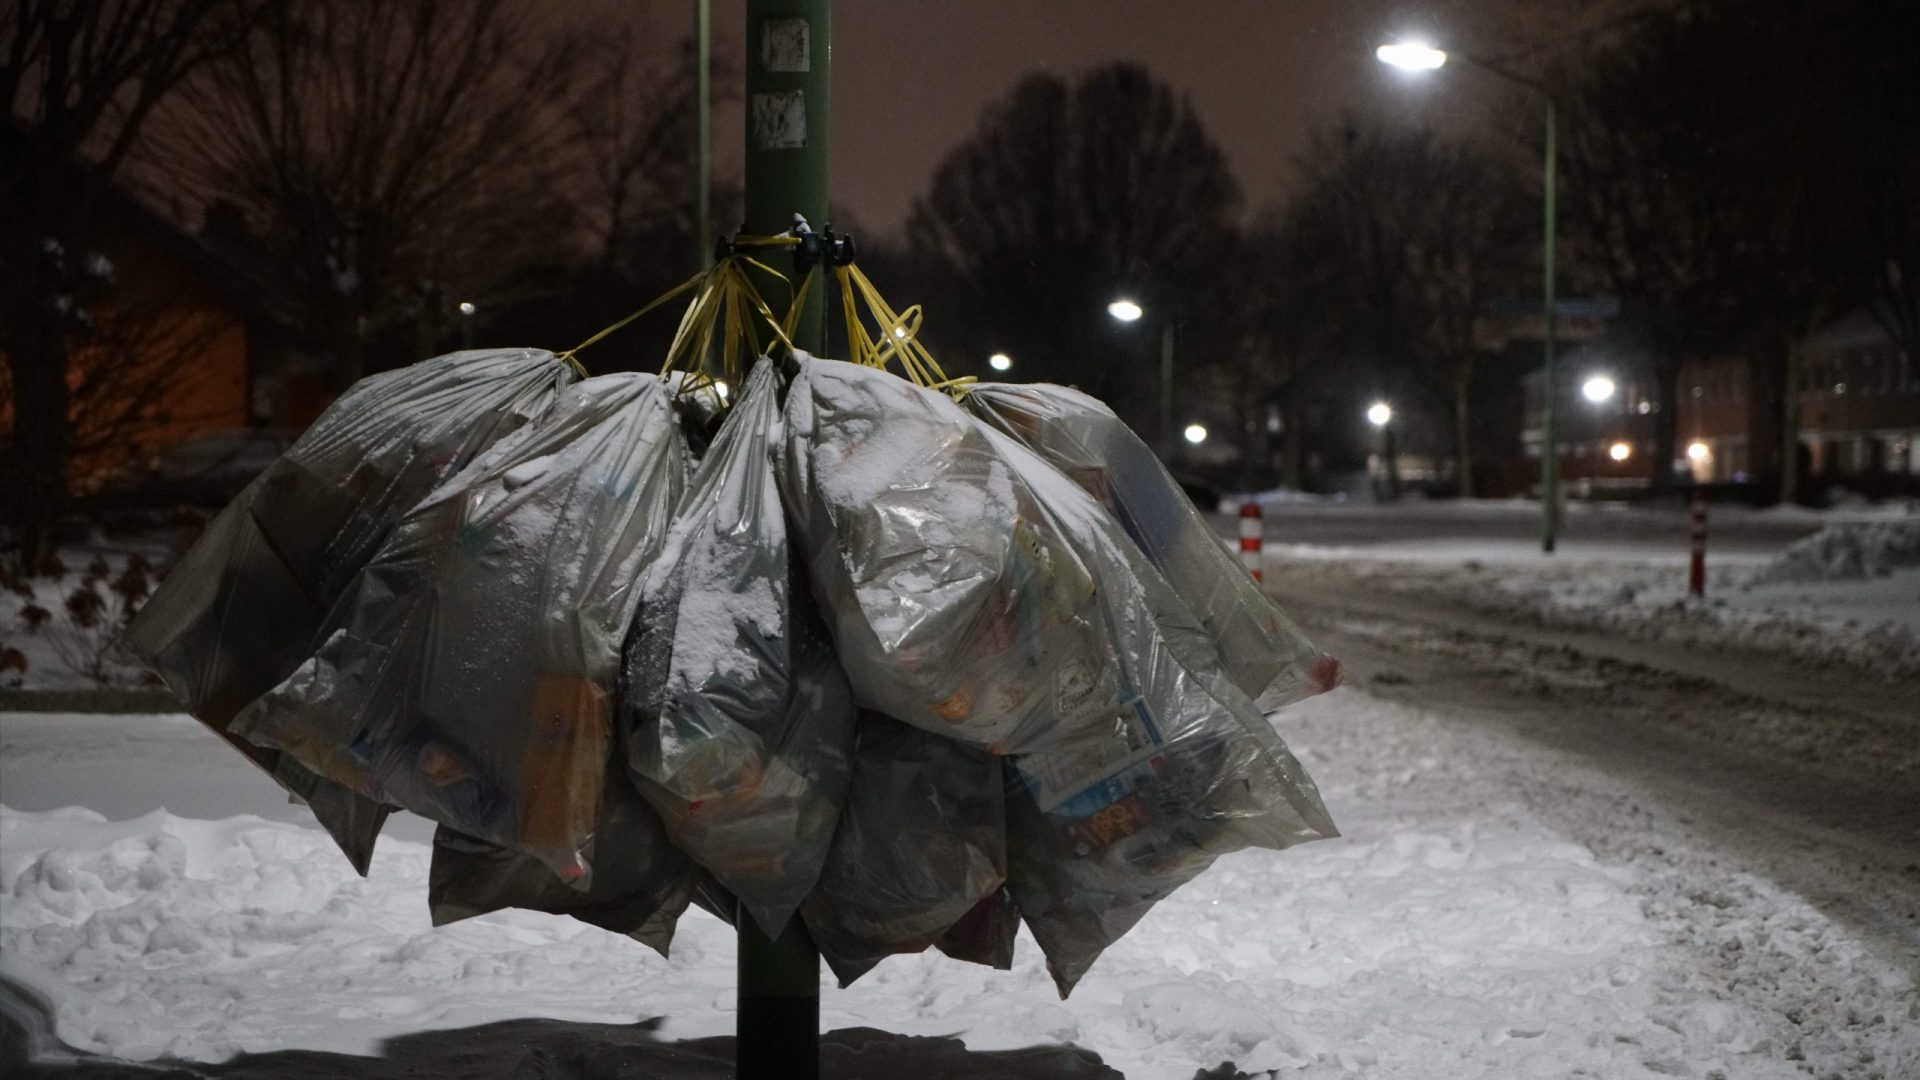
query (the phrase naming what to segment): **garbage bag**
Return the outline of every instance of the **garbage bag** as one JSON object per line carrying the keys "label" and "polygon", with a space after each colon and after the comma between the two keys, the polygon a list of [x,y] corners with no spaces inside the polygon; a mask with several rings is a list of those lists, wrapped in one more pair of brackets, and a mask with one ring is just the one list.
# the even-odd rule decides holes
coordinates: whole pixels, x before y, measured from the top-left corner
{"label": "garbage bag", "polygon": [[972,387],[964,403],[970,410],[1072,479],[1109,513],[1198,618],[1215,644],[1228,677],[1266,712],[1330,688],[1337,682],[1338,663],[1319,650],[1243,569],[1149,447],[1103,403],[1074,389],[1050,384],[981,383]]}
{"label": "garbage bag", "polygon": [[949,931],[1000,890],[1006,878],[1004,766],[993,756],[869,711],[860,713],[852,782],[824,869],[800,911],[809,933],[844,988],[890,954],[919,952],[941,941],[973,958],[992,951],[970,945],[964,934],[948,939]]}
{"label": "garbage bag", "polygon": [[1108,722],[1099,729],[1076,729],[1065,741],[1007,758],[1017,782],[1008,797],[1009,891],[1042,950],[1063,998],[1102,952],[1160,900],[1226,853],[1251,846],[1277,849],[1338,834],[1313,783],[1250,698],[1227,678],[1207,630],[1107,512],[1075,483],[1020,445],[982,424],[990,445],[1032,492],[1054,531],[1068,541],[1099,583],[1099,621],[1107,635],[1119,690],[1107,703]]}
{"label": "garbage bag", "polygon": [[652,375],[620,374],[591,378],[564,390],[547,418],[493,448],[407,513],[337,606],[314,656],[235,719],[234,731],[370,798],[408,809],[475,838],[532,855],[577,889],[590,889],[590,851],[612,734],[614,685],[643,570],[657,553],[685,478],[684,450],[665,387]]}
{"label": "garbage bag", "polygon": [[574,889],[536,858],[439,825],[435,832],[429,881],[429,906],[436,926],[514,906],[564,916],[631,937],[667,956],[677,921],[696,891],[698,869],[670,844],[658,816],[630,785],[619,762],[610,760],[596,832],[596,849],[603,853],[587,890]]}
{"label": "garbage bag", "polygon": [[548,352],[521,349],[459,352],[363,379],[341,396],[287,451],[220,513],[135,617],[121,645],[160,676],[195,715],[306,802],[363,875],[388,808],[320,777],[276,751],[241,740],[229,730],[235,715],[294,671],[314,651],[325,616],[387,536],[395,522],[438,484],[504,437],[543,416],[573,372]]}
{"label": "garbage bag", "polygon": [[943,396],[871,367],[802,357],[788,391],[780,480],[797,539],[858,704],[995,754],[1034,749],[1078,729],[1106,724],[1114,689],[1113,665],[1098,614],[1094,580],[987,437],[989,431]]}
{"label": "garbage bag", "polygon": [[642,793],[660,812],[673,842],[714,875],[771,937],[777,937],[819,876],[847,788],[855,718],[851,694],[800,569],[790,556],[785,518],[776,489],[769,444],[780,415],[777,370],[769,360],[757,364],[682,497],[662,554],[649,570],[626,655],[621,727],[626,737],[626,759]]}

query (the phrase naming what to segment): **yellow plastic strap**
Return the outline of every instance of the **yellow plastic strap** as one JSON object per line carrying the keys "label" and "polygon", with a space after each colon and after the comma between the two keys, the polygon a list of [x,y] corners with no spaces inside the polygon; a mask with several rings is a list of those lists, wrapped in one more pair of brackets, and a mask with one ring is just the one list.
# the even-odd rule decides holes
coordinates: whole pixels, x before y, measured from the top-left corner
{"label": "yellow plastic strap", "polygon": [[[589,374],[577,354],[687,291],[696,290],[693,299],[683,314],[660,372],[663,376],[690,357],[709,356],[717,328],[721,334],[723,365],[729,375],[739,374],[739,343],[751,339],[756,314],[781,343],[792,349],[792,326],[797,318],[798,301],[804,299],[806,282],[795,296],[785,319],[777,318],[742,269],[742,263],[759,269],[792,286],[786,276],[739,250],[743,248],[781,248],[799,245],[799,237],[742,235],[732,241],[733,252],[638,309],[557,356],[583,377]],[[696,362],[689,370],[706,379]]]}
{"label": "yellow plastic strap", "polygon": [[[964,397],[976,379],[973,375],[950,379],[917,337],[924,315],[919,304],[895,312],[857,265],[837,266],[835,274],[841,286],[843,313],[847,328],[849,360],[882,369],[896,360],[907,378],[924,388],[942,390],[957,398]],[[878,328],[878,338],[870,334],[860,311],[863,304]]]}

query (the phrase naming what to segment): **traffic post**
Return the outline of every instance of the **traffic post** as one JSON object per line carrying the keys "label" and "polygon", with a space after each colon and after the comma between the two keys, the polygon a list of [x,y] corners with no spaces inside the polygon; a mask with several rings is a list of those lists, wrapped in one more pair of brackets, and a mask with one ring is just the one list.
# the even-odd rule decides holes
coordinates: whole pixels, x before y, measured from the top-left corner
{"label": "traffic post", "polygon": [[1240,551],[1243,564],[1256,582],[1263,581],[1263,556],[1264,534],[1262,510],[1258,501],[1250,500],[1243,504],[1240,513]]}

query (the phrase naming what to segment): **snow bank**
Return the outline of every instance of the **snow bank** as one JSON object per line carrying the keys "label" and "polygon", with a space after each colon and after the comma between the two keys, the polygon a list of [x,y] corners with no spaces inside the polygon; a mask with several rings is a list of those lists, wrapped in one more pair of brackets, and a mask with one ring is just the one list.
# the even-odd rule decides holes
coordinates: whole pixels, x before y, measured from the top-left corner
{"label": "snow bank", "polygon": [[1813,535],[1795,543],[1752,575],[1748,582],[1753,585],[1802,582],[1847,581],[1887,576],[1898,570],[1920,567],[1920,516],[1865,523],[1829,524]]}
{"label": "snow bank", "polygon": [[[1059,1002],[1032,940],[1023,933],[1014,971],[1002,973],[929,956],[894,958],[847,992],[823,986],[823,1028],[869,1025],[907,1034],[958,1034],[976,1051],[1070,1041],[1092,1048],[1131,1078],[1186,1078],[1230,1060],[1239,1068],[1445,1080],[1523,1075],[1645,1076],[1652,1070],[1749,1077],[1795,1076],[1769,1035],[1779,1020],[1688,986],[1643,909],[1633,872],[1605,866],[1512,800],[1512,778],[1437,719],[1344,689],[1283,713],[1283,732],[1315,772],[1349,836],[1278,855],[1253,851],[1229,857],[1164,903],[1103,958],[1070,1001]],[[688,916],[668,961],[626,940],[568,920],[514,911],[431,929],[425,905],[426,846],[384,840],[367,880],[356,879],[321,832],[249,816],[206,822],[156,812],[116,823],[84,808],[30,813],[0,808],[0,971],[54,1000],[58,1035],[79,1049],[128,1057],[214,1060],[242,1051],[306,1048],[370,1054],[383,1036],[529,1016],[621,1023],[663,1015],[662,1038],[731,1033],[735,958],[731,930],[706,916]],[[61,737],[52,726],[31,730],[42,741]],[[208,754],[228,753],[207,735]]]}

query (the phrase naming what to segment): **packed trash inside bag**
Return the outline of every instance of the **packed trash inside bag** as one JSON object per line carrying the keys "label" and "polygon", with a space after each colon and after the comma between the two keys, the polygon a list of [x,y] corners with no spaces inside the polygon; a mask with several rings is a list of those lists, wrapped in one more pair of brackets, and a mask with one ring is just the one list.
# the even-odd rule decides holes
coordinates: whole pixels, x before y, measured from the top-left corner
{"label": "packed trash inside bag", "polygon": [[613,740],[614,692],[622,646],[638,600],[638,579],[662,544],[686,475],[685,451],[665,385],[651,374],[619,374],[595,377],[565,389],[547,417],[497,445],[413,508],[395,528],[329,618],[320,648],[298,670],[240,714],[232,726],[242,737],[292,755],[305,766],[372,799],[406,808],[469,836],[534,856],[565,881],[587,888],[605,768]]}
{"label": "packed trash inside bag", "polygon": [[458,352],[364,379],[348,390],[273,464],[217,516],[134,619],[121,645],[160,676],[191,712],[306,801],[363,874],[386,811],[380,805],[230,731],[235,715],[294,671],[318,647],[315,638],[329,612],[387,537],[396,522],[439,484],[503,438],[544,417],[575,373],[552,354],[538,349]]}
{"label": "packed trash inside bag", "polygon": [[660,812],[674,841],[715,877],[775,937],[819,878],[846,794],[856,718],[849,689],[811,595],[790,557],[786,524],[775,481],[771,437],[779,413],[777,373],[771,360],[757,364],[678,504],[664,550],[647,574],[626,661],[622,723],[629,766],[643,794]]}
{"label": "packed trash inside bag", "polygon": [[1103,404],[1059,386],[964,385],[925,365],[892,375],[882,335],[863,337],[865,364],[789,355],[728,372],[734,394],[694,370],[576,378],[566,362],[535,350],[459,353],[361,382],[218,520],[163,587],[128,641],[208,723],[303,796],[363,871],[382,819],[398,806],[438,822],[428,900],[436,925],[514,906],[570,916],[666,951],[689,904],[773,934],[798,918],[844,986],[892,956],[935,948],[956,959],[1006,969],[1024,921],[1064,996],[1153,905],[1231,850],[1284,847],[1337,834],[1312,783],[1262,711],[1332,686],[1334,667],[1233,561],[1152,454]]}

